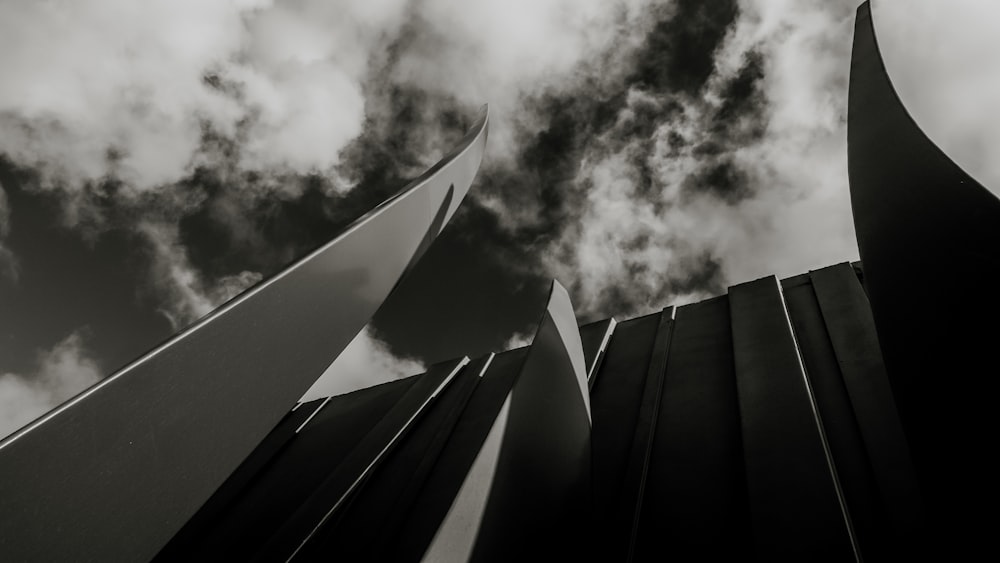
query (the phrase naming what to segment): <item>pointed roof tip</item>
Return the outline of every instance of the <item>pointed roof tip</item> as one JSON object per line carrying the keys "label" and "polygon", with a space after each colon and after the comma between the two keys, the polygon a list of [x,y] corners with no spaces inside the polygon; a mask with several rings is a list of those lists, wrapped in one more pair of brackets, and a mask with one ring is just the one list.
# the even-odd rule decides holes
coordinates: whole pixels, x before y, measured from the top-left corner
{"label": "pointed roof tip", "polygon": [[556,301],[566,304],[570,310],[575,312],[572,301],[568,291],[558,280],[553,278],[550,285],[550,289],[547,301],[548,306],[550,306]]}
{"label": "pointed roof tip", "polygon": [[551,281],[551,291],[554,291],[558,290],[563,292],[568,293],[564,286],[556,279],[554,277]]}
{"label": "pointed roof tip", "polygon": [[490,112],[490,106],[488,102],[480,106],[475,122],[472,128],[474,130],[482,129],[485,136],[488,136],[489,132]]}

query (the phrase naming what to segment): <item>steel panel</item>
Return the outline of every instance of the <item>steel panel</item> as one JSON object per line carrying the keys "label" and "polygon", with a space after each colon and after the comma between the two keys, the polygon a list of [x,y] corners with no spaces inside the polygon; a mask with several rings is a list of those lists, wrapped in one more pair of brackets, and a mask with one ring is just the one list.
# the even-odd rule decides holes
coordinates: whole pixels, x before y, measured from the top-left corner
{"label": "steel panel", "polygon": [[341,560],[358,562],[384,560],[381,554],[384,541],[391,543],[400,532],[400,525],[426,481],[478,384],[483,373],[493,358],[491,354],[472,361],[439,396],[405,439],[366,480],[340,513],[320,530],[304,549],[296,556],[296,560],[311,561],[334,557]]}
{"label": "steel panel", "polygon": [[736,377],[753,533],[758,557],[765,560],[845,560],[857,557],[846,510],[811,389],[801,361],[778,281],[773,276],[731,287],[729,293]]}
{"label": "steel panel", "polygon": [[488,498],[469,561],[553,560],[557,558],[577,559],[590,552],[582,536],[590,522],[591,478],[591,422],[583,352],[574,312],[567,291],[557,282],[553,282],[547,306],[519,375],[509,395],[509,410]]}
{"label": "steel panel", "polygon": [[1000,275],[1000,201],[942,152],[920,129],[897,97],[881,56],[868,2],[859,6],[855,28],[848,107],[848,161],[852,207],[867,289],[886,367],[929,515],[937,532],[927,540],[940,539],[938,557],[956,558],[956,550],[970,549],[965,558],[976,555],[973,538],[989,538],[993,527],[968,509],[968,503],[992,488],[998,468],[990,449],[982,446],[995,440],[995,406],[992,394],[984,392],[1000,369],[995,347],[1000,338],[1000,302],[991,292]]}
{"label": "steel panel", "polygon": [[884,534],[896,555],[908,553],[915,555],[919,552],[925,526],[925,516],[906,438],[900,423],[879,347],[878,337],[866,295],[852,267],[846,263],[811,272],[816,297],[850,401],[851,411],[857,421],[866,454],[892,531]]}
{"label": "steel panel", "polygon": [[837,473],[851,517],[852,524],[863,558],[876,560],[886,557],[887,523],[873,478],[869,461],[842,374],[812,284],[808,282],[790,288],[783,282],[783,292],[798,344],[823,424],[823,428],[837,469]]}
{"label": "steel panel", "polygon": [[402,522],[398,528],[386,528],[379,550],[375,555],[376,560],[406,562],[420,562],[450,510],[494,426],[503,424],[497,422],[530,348],[524,347],[496,355],[469,400],[438,459],[409,509],[399,516]]}
{"label": "steel panel", "polygon": [[678,560],[728,561],[740,559],[753,550],[736,385],[728,297],[722,296],[677,308],[664,379],[660,410],[657,422],[635,553],[634,561],[661,561],[665,552]]}

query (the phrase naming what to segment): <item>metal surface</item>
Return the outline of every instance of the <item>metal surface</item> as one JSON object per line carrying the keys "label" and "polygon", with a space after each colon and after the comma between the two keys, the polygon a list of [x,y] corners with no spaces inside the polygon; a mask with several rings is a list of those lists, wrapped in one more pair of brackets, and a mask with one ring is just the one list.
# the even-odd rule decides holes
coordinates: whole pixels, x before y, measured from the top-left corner
{"label": "metal surface", "polygon": [[380,552],[385,543],[391,544],[400,534],[400,526],[439,460],[441,453],[481,379],[480,375],[487,369],[493,358],[493,353],[474,360],[447,386],[402,442],[364,482],[342,510],[300,551],[295,560],[312,561],[327,559],[334,553],[338,560],[357,562],[386,560]]}
{"label": "metal surface", "polygon": [[590,519],[591,477],[591,421],[584,358],[574,313],[567,291],[554,280],[547,305],[520,373],[510,393],[510,406],[492,484],[470,561],[575,560],[590,552],[582,538]]}
{"label": "metal surface", "polygon": [[1000,275],[1000,201],[953,162],[922,131],[907,112],[893,88],[879,52],[869,4],[865,3],[858,9],[851,66],[848,130],[848,160],[852,207],[867,289],[887,370],[929,514],[937,531],[933,537],[951,560],[957,551],[970,550],[966,557],[973,556],[977,542],[993,536],[992,526],[967,507],[971,499],[980,499],[984,491],[993,490],[998,468],[988,444],[995,442],[995,397],[986,391],[998,370],[997,343],[1000,339],[1000,301],[992,291]]}
{"label": "metal surface", "polygon": [[667,307],[660,312],[660,317],[636,422],[618,506],[618,517],[623,534],[622,541],[622,552],[627,554],[626,560],[630,562],[635,559],[635,549],[653,445],[655,430],[657,425],[663,389],[663,383],[674,326],[675,307]]}
{"label": "metal surface", "polygon": [[731,287],[729,295],[737,393],[740,408],[747,483],[751,506],[752,526],[758,557],[763,560],[845,560],[858,557],[848,515],[811,387],[805,372],[777,278],[769,277]]}
{"label": "metal surface", "polygon": [[[496,355],[481,379],[438,458],[437,462],[409,509],[396,514],[402,520],[397,527],[383,528],[382,541],[374,559],[380,561],[418,562],[422,560],[441,529],[445,520],[457,502],[469,503],[473,517],[466,521],[471,526],[478,526],[481,510],[474,510],[479,496],[477,490],[460,492],[468,479],[491,482],[494,462],[491,458],[493,446],[488,440],[494,428],[504,428],[506,423],[497,421],[507,416],[503,413],[511,389],[519,374],[530,347],[523,347]],[[462,495],[470,497],[460,501],[455,499]]]}
{"label": "metal surface", "polygon": [[808,274],[802,283],[782,282],[783,293],[803,362],[823,425],[823,430],[833,458],[860,551],[865,558],[879,560],[889,556],[885,542],[891,535],[886,530],[877,491],[874,483],[870,464],[837,358],[825,325],[822,312]]}
{"label": "metal surface", "polygon": [[[337,512],[344,507],[348,499],[382,462],[389,452],[398,445],[405,434],[411,431],[415,421],[424,414],[427,408],[471,360],[467,357],[435,365],[431,370],[420,376],[396,406],[366,434],[364,438],[285,523],[268,543],[254,556],[253,561],[267,562],[284,560],[290,561],[298,555]],[[309,560],[305,555],[301,560]]]}
{"label": "metal surface", "polygon": [[811,280],[850,403],[850,410],[856,420],[873,478],[877,484],[886,519],[891,530],[885,540],[895,555],[919,555],[924,523],[924,512],[908,446],[900,421],[879,348],[879,342],[868,301],[853,267],[846,263],[811,272]]}
{"label": "metal surface", "polygon": [[[677,308],[672,332],[657,421],[634,554],[634,561],[661,561],[667,551],[678,561],[732,561],[749,560],[753,549],[735,377],[728,298],[722,296]],[[621,559],[616,554],[607,561]]]}
{"label": "metal surface", "polygon": [[594,497],[594,508],[599,546],[597,559],[611,561],[623,559],[626,555],[621,548],[630,530],[624,529],[618,515],[631,451],[656,338],[662,314],[656,313],[618,323],[608,347],[592,392],[593,426],[592,434]]}
{"label": "metal surface", "polygon": [[[398,418],[404,397],[418,395],[411,392],[420,377],[411,377],[366,388],[348,395],[333,397],[300,433],[294,435],[275,456],[264,463],[253,463],[259,452],[251,455],[153,560],[159,563],[182,561],[250,561],[296,512],[348,458],[376,425],[387,417]],[[305,529],[292,542],[309,532]]]}
{"label": "metal surface", "polygon": [[[475,428],[474,436],[455,435],[457,439],[442,453],[438,475],[453,475],[448,510],[427,542],[422,561],[474,561],[551,560],[555,557],[581,555],[583,546],[579,536],[588,524],[591,480],[590,416],[584,355],[572,305],[565,289],[555,281],[532,343],[521,356],[501,355],[493,365],[510,374],[509,368],[520,368],[514,379],[495,379],[488,373],[463,414]],[[484,417],[473,410],[482,399],[500,407],[489,406],[490,417]],[[466,459],[450,465],[443,462],[452,458],[447,449]],[[440,490],[440,485],[432,478],[428,490]],[[468,468],[465,473],[454,473],[457,464]],[[460,476],[461,486],[454,490],[454,476]],[[410,560],[413,554],[403,554],[402,560]],[[506,381],[506,385],[487,385]]]}
{"label": "metal surface", "polygon": [[366,323],[383,300],[443,228],[467,192],[481,162],[487,135],[488,116],[485,110],[458,146],[434,167],[316,251],[248,291],[177,336],[0,443],[0,559],[7,561],[34,560],[138,561],[151,559],[252,451]]}
{"label": "metal surface", "polygon": [[[867,303],[852,267],[844,265],[788,278],[781,289],[774,277],[732,288],[732,294],[678,308],[672,322],[668,312],[624,321],[613,332],[592,398],[592,488],[576,487],[587,475],[581,445],[589,431],[578,373],[555,317],[547,310],[532,345],[469,363],[415,419],[411,414],[430,393],[439,370],[332,398],[297,435],[293,431],[321,402],[302,406],[283,421],[186,527],[158,560],[281,560],[314,529],[313,537],[294,560],[400,561],[557,560],[623,561],[629,557],[628,537],[639,514],[632,560],[847,560],[853,556],[835,484],[840,483],[864,560],[890,560],[918,551],[893,539],[891,526],[880,517],[871,475],[898,516],[910,506],[912,491],[896,481],[901,442],[891,409],[885,409],[885,383]],[[580,329],[587,370],[598,355],[602,322]],[[413,422],[370,472],[364,470],[410,418]],[[324,513],[342,498],[342,506],[323,524]],[[567,304],[558,318],[572,319]]]}

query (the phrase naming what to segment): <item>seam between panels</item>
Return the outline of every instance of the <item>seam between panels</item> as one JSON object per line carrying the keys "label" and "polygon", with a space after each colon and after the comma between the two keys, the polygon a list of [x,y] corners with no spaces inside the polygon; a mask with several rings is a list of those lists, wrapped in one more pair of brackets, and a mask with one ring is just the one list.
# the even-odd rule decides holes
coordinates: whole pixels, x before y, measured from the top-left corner
{"label": "seam between panels", "polygon": [[783,313],[792,341],[800,371],[821,443],[847,532],[855,560],[860,562],[862,558],[851,518],[832,454],[827,438],[813,390],[803,359],[795,331],[790,318],[781,283],[776,276],[771,276],[776,284]]}

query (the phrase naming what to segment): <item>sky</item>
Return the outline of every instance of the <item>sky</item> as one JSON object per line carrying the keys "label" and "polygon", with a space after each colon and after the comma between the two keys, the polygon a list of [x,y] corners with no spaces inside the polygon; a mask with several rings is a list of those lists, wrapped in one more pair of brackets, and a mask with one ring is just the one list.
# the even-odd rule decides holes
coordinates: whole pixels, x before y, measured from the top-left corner
{"label": "sky", "polygon": [[[0,437],[42,414],[325,241],[440,158],[459,139],[484,102],[492,107],[488,151],[470,195],[432,248],[307,397],[336,393],[419,372],[428,364],[463,355],[475,356],[528,342],[553,277],[569,289],[580,323],[613,316],[622,319],[723,293],[729,285],[772,274],[782,277],[858,257],[850,211],[846,159],[846,100],[855,0],[339,0],[51,0],[32,2],[0,0],[0,425]],[[1000,5],[991,0],[883,0],[873,5],[876,28],[890,75],[907,107],[931,138],[985,186],[1000,189],[1000,73],[995,31]]]}

